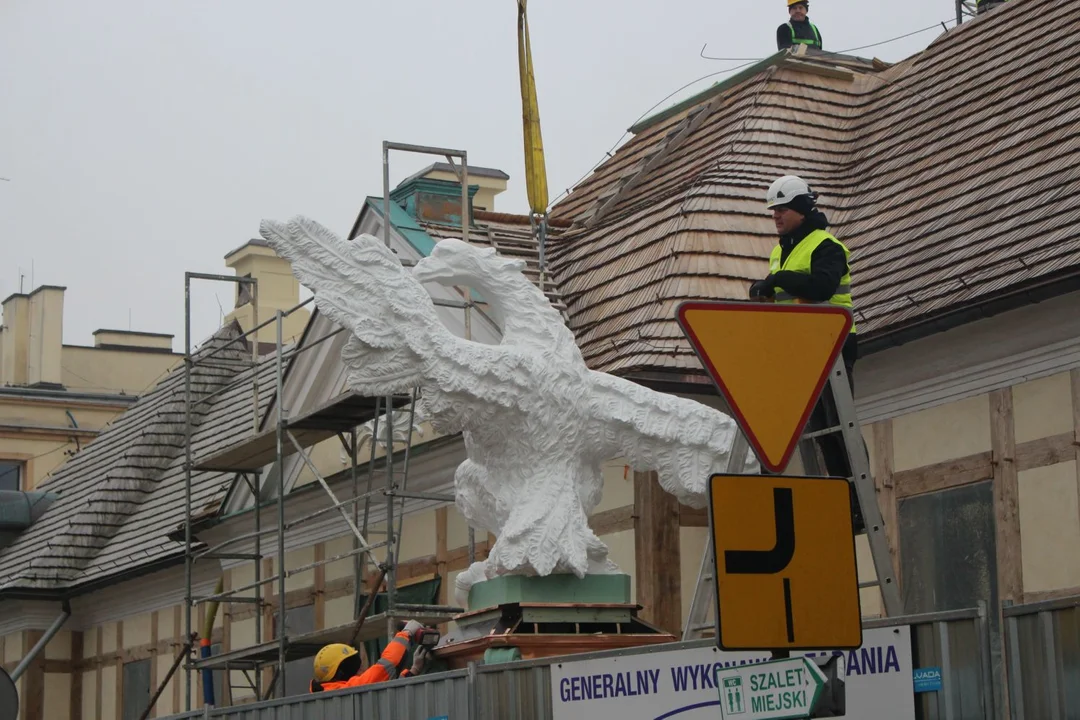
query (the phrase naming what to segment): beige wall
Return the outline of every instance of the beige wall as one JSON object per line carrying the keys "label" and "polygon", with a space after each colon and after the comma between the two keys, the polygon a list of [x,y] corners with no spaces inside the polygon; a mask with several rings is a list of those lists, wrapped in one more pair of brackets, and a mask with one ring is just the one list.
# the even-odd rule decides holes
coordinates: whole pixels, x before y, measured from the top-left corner
{"label": "beige wall", "polygon": [[[1074,408],[1071,401],[1080,373],[1067,373],[1015,386],[1008,394],[1012,404],[1010,431],[992,427],[994,399],[984,394],[864,427],[874,466],[889,466],[893,471],[881,478],[883,511],[889,517],[888,505],[906,493],[932,491],[964,480],[949,468],[982,461],[990,468],[989,454],[995,446],[995,433],[1010,432],[1014,435],[1020,555],[1024,600],[1036,599],[1047,593],[1080,593],[1080,557],[1074,552],[1080,541],[1080,474],[1070,433],[1076,433]],[[120,709],[113,698],[117,684],[117,668],[130,657],[156,656],[152,675],[162,680],[176,650],[180,611],[178,606],[85,629],[81,662],[75,666],[83,688],[77,699],[83,720],[118,720]],[[467,544],[467,525],[453,506],[408,516],[401,557],[404,576],[442,570],[448,598],[452,598],[453,579],[464,566],[439,560]],[[288,578],[288,605],[315,603],[322,628],[351,623],[353,612],[352,559],[342,560]],[[699,517],[682,523],[679,534],[682,617],[687,615],[708,531]],[[229,650],[254,644],[257,619],[249,605],[221,605],[214,635]],[[619,460],[604,465],[605,494],[596,515],[626,512],[634,507],[633,476]],[[635,532],[631,524],[601,534],[614,562],[629,575],[636,596]],[[286,553],[286,569],[350,551],[351,537],[344,532],[338,538]],[[182,673],[178,673],[159,701],[155,717],[181,709]],[[875,576],[865,537],[855,542],[861,581]],[[226,572],[228,587],[251,583],[254,571],[249,563]],[[72,655],[72,637],[59,637],[49,646],[47,658],[60,660]],[[863,616],[880,614],[880,597],[876,589],[862,590]],[[4,662],[17,661],[23,638],[4,639]],[[330,452],[319,461],[328,469],[341,461]],[[63,680],[45,678],[55,692],[63,691]],[[234,690],[234,701],[250,700],[250,693]],[[440,512],[445,515],[445,536],[440,533]],[[233,685],[243,685],[242,675],[234,673]],[[887,443],[878,447],[880,433],[887,432]],[[202,695],[195,694],[193,707],[199,707]],[[478,532],[478,544],[488,539]],[[271,589],[269,601],[277,602]]]}
{"label": "beige wall", "polygon": [[[495,211],[495,197],[507,189],[507,181],[502,179],[484,176],[470,175],[467,182],[471,186],[480,186],[473,196],[473,209],[481,209],[489,211]],[[424,176],[431,179],[459,183],[459,179],[454,173],[445,171],[432,171]]]}
{"label": "beige wall", "polygon": [[[999,584],[1016,577],[1023,594],[1014,601],[1031,601],[1059,595],[1080,594],[1080,555],[1075,550],[1080,544],[1080,449],[1073,443],[1080,434],[1080,408],[1074,407],[1074,398],[1080,397],[1080,369],[1013,385],[1009,388],[893,418],[882,427],[891,428],[893,487],[881,498],[887,514],[890,495],[909,496],[992,478],[996,487],[995,512],[998,537]],[[860,551],[860,575],[864,574],[863,559],[869,553]],[[1001,409],[996,420],[991,412],[995,405]]]}
{"label": "beige wall", "polygon": [[165,375],[168,370],[179,366],[182,360],[182,354],[133,350],[122,350],[66,345],[61,350],[62,371],[61,380],[66,388],[77,391],[121,393],[129,395],[140,395],[155,386]]}

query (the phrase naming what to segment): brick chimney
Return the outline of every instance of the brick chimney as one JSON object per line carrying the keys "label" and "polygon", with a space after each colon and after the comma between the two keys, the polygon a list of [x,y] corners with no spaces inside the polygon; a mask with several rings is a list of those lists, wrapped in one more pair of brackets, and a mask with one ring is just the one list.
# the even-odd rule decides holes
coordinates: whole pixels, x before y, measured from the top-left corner
{"label": "brick chimney", "polygon": [[65,287],[44,285],[27,294],[17,293],[10,296],[3,302],[3,327],[0,331],[0,383],[8,385],[22,385],[44,387],[61,387],[61,361],[64,299]]}

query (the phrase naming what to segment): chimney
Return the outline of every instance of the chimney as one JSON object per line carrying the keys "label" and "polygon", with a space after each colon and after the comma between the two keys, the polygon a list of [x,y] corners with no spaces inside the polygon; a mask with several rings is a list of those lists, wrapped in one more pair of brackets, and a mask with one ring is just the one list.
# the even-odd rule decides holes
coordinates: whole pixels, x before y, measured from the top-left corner
{"label": "chimney", "polygon": [[27,359],[27,385],[62,388],[61,375],[62,330],[64,293],[67,288],[59,286],[40,286],[29,295],[29,333]]}
{"label": "chimney", "polygon": [[3,301],[3,324],[0,328],[0,385],[27,385],[27,360],[28,356],[30,295],[16,292]]}
{"label": "chimney", "polygon": [[94,340],[94,347],[105,349],[125,349],[158,350],[172,353],[173,335],[167,334],[111,329],[99,329],[93,332]]}
{"label": "chimney", "polygon": [[[225,264],[234,270],[237,276],[253,278],[257,281],[258,305],[258,324],[273,319],[276,310],[286,311],[299,303],[299,283],[293,276],[290,263],[277,255],[263,239],[253,239],[225,256]],[[235,309],[225,317],[226,323],[237,320],[244,332],[249,331],[255,326],[251,295],[251,286],[238,284],[235,297]],[[285,344],[299,338],[305,328],[310,314],[306,307],[292,313],[284,318],[282,324],[282,337]],[[257,336],[260,343],[276,344],[276,326],[272,323],[258,331]]]}
{"label": "chimney", "polygon": [[[401,182],[391,194],[391,199],[413,217],[423,221],[451,225],[461,226],[461,184],[452,166],[448,163],[434,163]],[[481,167],[468,167],[470,222],[474,210],[494,211],[494,198],[506,189],[509,176],[501,170]]]}

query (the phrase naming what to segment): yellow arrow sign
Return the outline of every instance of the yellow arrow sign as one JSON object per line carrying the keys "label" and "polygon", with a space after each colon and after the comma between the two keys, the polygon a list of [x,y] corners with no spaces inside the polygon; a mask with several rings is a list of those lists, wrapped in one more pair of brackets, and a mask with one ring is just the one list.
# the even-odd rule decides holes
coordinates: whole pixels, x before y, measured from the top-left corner
{"label": "yellow arrow sign", "polygon": [[709,486],[719,621],[719,647],[730,650],[769,649],[855,649],[862,644],[861,615],[848,480],[837,478],[817,478],[746,475],[713,475]]}
{"label": "yellow arrow sign", "polygon": [[782,473],[790,460],[799,438],[851,328],[852,318],[845,308],[828,305],[780,305],[738,302],[687,302],[678,307],[677,318],[707,371],[719,388],[763,466],[773,473]]}

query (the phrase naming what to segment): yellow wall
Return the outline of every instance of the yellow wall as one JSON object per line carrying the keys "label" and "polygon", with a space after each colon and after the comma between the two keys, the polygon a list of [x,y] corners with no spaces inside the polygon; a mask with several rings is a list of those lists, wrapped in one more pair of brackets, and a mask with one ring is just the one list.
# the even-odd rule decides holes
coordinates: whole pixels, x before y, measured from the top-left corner
{"label": "yellow wall", "polygon": [[[473,196],[473,209],[481,209],[489,211],[495,211],[495,196],[507,189],[507,181],[502,179],[484,176],[470,175],[467,182],[471,186],[480,186]],[[433,171],[428,173],[424,177],[436,180],[441,180],[458,183],[460,188],[459,178],[452,172],[444,171]]]}
{"label": "yellow wall", "polygon": [[[1025,601],[1039,598],[1039,593],[1080,593],[1080,555],[1074,551],[1080,544],[1080,471],[1075,457],[1062,459],[1059,454],[1080,434],[1074,419],[1080,413],[1073,409],[1074,384],[1080,383],[1080,371],[1061,373],[1015,385],[1009,391],[1013,406],[1011,426],[1017,448],[1016,457],[1004,460],[1017,463],[1017,486],[1023,590]],[[990,394],[983,394],[892,419],[894,468],[898,473],[963,459],[970,464],[974,456],[993,452]],[[988,462],[981,474],[988,479],[994,472]],[[862,560],[869,552],[860,552],[860,576],[864,573]],[[942,479],[948,481],[948,469],[942,469]],[[1020,462],[1035,463],[1035,467],[1020,466]]]}
{"label": "yellow wall", "polygon": [[169,369],[180,366],[183,356],[179,354],[156,352],[144,352],[136,350],[119,350],[79,346],[66,345],[62,347],[61,358],[63,370],[61,378],[63,385],[71,390],[99,393],[103,392],[139,395],[150,389],[158,383]]}
{"label": "yellow wall", "polygon": [[986,394],[975,397],[901,416],[893,420],[894,444],[894,469],[899,471],[932,464],[991,450],[989,399]]}
{"label": "yellow wall", "polygon": [[[1073,551],[1080,543],[1080,470],[1073,458],[1019,471],[1017,481],[1022,542],[1023,585],[1025,593],[1080,590],[1080,556]],[[125,653],[158,651],[154,677],[163,679],[176,648],[167,642],[175,636],[179,607],[140,615],[86,629],[83,635],[83,662],[105,662],[100,667],[80,668],[83,690],[79,700],[83,720],[118,720],[120,709],[115,701],[116,671]],[[893,462],[897,474],[991,450],[990,397],[982,395],[891,419]],[[1036,442],[1074,430],[1070,377],[1067,373],[1013,387],[1014,423],[1017,443]],[[289,578],[287,584],[291,604],[321,603],[322,627],[339,626],[353,621],[352,558],[328,564],[319,572],[310,569]],[[687,525],[680,529],[680,569],[683,618],[688,612],[707,536],[707,528]],[[407,516],[400,560],[404,563],[438,554],[436,510]],[[250,614],[250,605],[221,605],[215,633],[229,651],[254,644],[257,618]],[[614,460],[604,465],[605,494],[597,513],[633,506],[633,474],[625,472],[622,461]],[[632,594],[636,593],[634,529],[623,529],[600,536],[610,549],[611,559],[631,577]],[[353,539],[343,529],[341,536],[316,546],[288,551],[285,560],[286,569],[311,563],[319,552],[324,559],[350,551]],[[465,547],[469,533],[464,520],[452,505],[446,509],[446,550]],[[157,705],[156,718],[181,709],[183,674],[179,672]],[[865,536],[855,541],[860,581],[874,577],[874,570]],[[226,572],[230,588],[251,582],[254,574],[250,563]],[[863,616],[880,614],[880,595],[875,588],[862,590]],[[61,635],[46,650],[50,659],[71,657],[72,639]],[[4,662],[16,661],[21,653],[22,636],[4,639]],[[321,466],[329,471],[341,465],[336,451],[320,455]],[[453,598],[453,582],[461,564],[446,572],[447,598]],[[64,692],[64,679],[47,677],[54,695]],[[251,699],[251,693],[238,688],[232,692],[234,703]],[[243,685],[243,675],[234,672],[233,685]],[[201,700],[196,683],[193,707],[198,708]],[[158,646],[150,648],[156,621]],[[477,542],[485,542],[486,534],[477,532]],[[871,438],[872,426],[863,429]]]}

